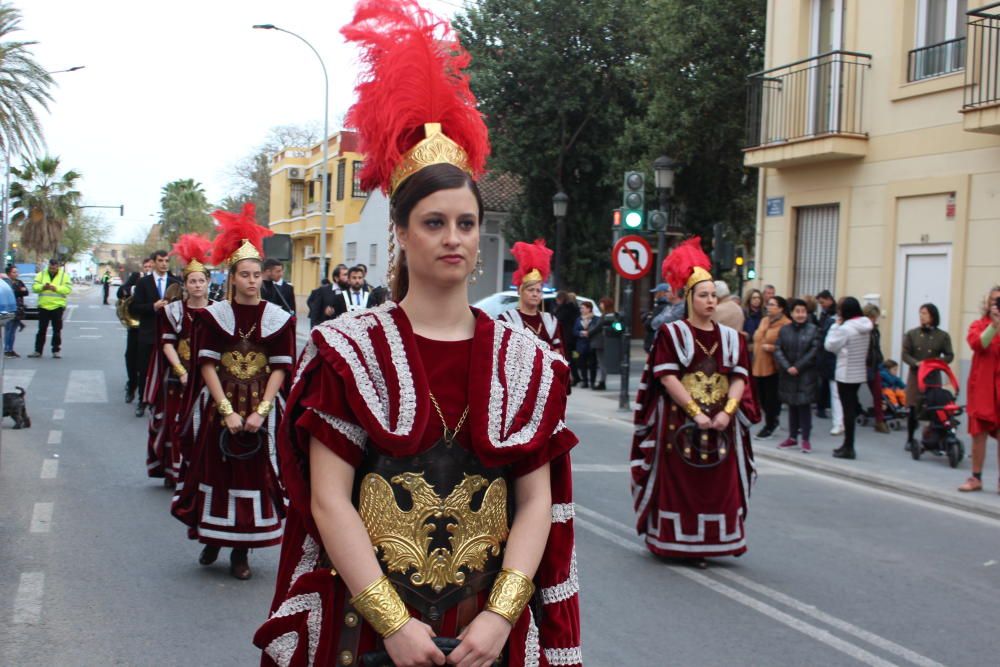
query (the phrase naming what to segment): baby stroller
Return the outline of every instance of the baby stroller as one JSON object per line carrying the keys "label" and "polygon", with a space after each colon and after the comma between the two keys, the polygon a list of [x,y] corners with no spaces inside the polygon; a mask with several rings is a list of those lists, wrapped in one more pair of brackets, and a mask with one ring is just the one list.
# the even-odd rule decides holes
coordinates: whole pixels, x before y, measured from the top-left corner
{"label": "baby stroller", "polygon": [[[942,359],[928,359],[921,362],[918,369],[918,386],[921,396],[918,419],[929,423],[921,430],[920,439],[910,449],[912,459],[918,460],[923,452],[929,452],[939,456],[946,456],[952,468],[955,468],[964,457],[964,446],[957,436],[958,418],[965,410],[955,402],[959,392],[959,383],[949,366]],[[948,389],[942,378],[942,374],[954,390],[954,394]]]}
{"label": "baby stroller", "polygon": [[[890,429],[894,431],[898,431],[903,429],[907,420],[909,409],[907,406],[897,405],[888,400],[884,393],[872,399],[881,401],[882,409],[885,422]],[[856,420],[859,426],[868,426],[876,421],[874,406],[863,410]]]}

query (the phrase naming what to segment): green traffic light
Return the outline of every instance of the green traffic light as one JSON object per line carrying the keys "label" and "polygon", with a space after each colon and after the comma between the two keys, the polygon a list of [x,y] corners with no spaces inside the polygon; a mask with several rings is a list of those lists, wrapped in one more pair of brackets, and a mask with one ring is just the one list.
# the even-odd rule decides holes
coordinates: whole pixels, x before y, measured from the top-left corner
{"label": "green traffic light", "polygon": [[614,322],[612,325],[612,329],[619,332],[623,330],[623,326],[621,322]]}
{"label": "green traffic light", "polygon": [[631,229],[639,229],[642,225],[642,215],[637,211],[629,211],[625,217],[625,226]]}

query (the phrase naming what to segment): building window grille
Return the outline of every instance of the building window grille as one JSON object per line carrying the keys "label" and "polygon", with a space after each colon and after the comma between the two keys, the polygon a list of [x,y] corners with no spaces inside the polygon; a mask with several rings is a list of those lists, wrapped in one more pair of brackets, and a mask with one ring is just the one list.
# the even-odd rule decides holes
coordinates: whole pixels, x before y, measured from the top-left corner
{"label": "building window grille", "polygon": [[290,213],[292,216],[301,214],[305,195],[305,183],[300,181],[291,183],[290,204]]}
{"label": "building window grille", "polygon": [[908,53],[908,81],[915,81],[953,73],[965,69],[967,23],[966,18],[967,0],[918,0],[915,48]]}
{"label": "building window grille", "polygon": [[368,193],[361,187],[360,173],[363,166],[363,161],[353,161],[352,166],[352,197],[357,198],[366,198]]}
{"label": "building window grille", "polygon": [[343,201],[345,195],[346,173],[346,160],[339,160],[337,166],[337,174],[336,201]]}
{"label": "building window grille", "polygon": [[839,224],[839,204],[796,208],[797,217],[795,255],[794,295],[815,294],[825,289],[835,291]]}
{"label": "building window grille", "polygon": [[357,261],[357,242],[349,242],[346,244],[345,255],[345,259],[347,264],[352,265]]}
{"label": "building window grille", "polygon": [[368,260],[369,268],[375,267],[377,263],[378,245],[373,243],[369,245],[369,255]]}

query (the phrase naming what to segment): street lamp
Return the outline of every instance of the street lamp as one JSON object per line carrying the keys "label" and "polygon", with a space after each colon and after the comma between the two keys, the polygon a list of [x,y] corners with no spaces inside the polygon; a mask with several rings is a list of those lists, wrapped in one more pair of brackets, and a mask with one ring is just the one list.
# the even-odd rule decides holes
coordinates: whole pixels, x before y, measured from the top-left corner
{"label": "street lamp", "polygon": [[661,224],[657,230],[657,257],[659,262],[663,261],[666,245],[666,237],[667,229],[671,226],[672,218],[670,210],[670,199],[672,195],[675,173],[680,164],[666,155],[662,155],[654,160],[653,164],[655,188],[658,196],[659,208],[664,217],[666,224]]}
{"label": "street lamp", "polygon": [[328,118],[329,96],[329,80],[325,64],[319,53],[311,43],[296,33],[271,24],[255,24],[253,29],[274,30],[286,33],[298,39],[306,45],[316,56],[321,66],[324,79],[324,101],[321,179],[321,223],[319,251],[320,256],[319,281],[326,277],[327,265],[327,218],[328,196],[328,155],[329,139]]}
{"label": "street lamp", "polygon": [[556,238],[555,261],[555,277],[554,284],[557,289],[562,288],[563,274],[562,267],[564,256],[564,240],[565,233],[564,226],[564,222],[568,207],[569,199],[568,195],[560,189],[552,198],[553,212],[556,219]]}

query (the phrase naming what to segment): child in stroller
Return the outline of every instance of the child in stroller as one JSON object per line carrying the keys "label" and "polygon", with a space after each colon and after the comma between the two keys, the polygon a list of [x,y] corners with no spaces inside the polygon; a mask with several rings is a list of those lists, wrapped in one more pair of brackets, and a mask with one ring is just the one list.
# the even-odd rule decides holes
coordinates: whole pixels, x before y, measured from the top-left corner
{"label": "child in stroller", "polygon": [[[918,419],[929,423],[921,430],[920,441],[911,446],[910,452],[913,459],[918,460],[923,452],[931,452],[938,456],[946,455],[952,468],[955,468],[964,457],[964,446],[957,436],[958,418],[963,412],[963,408],[956,404],[956,398],[959,393],[959,383],[948,364],[939,358],[922,360],[918,368],[918,386],[921,396]],[[947,388],[945,381],[954,389],[954,393]]]}
{"label": "child in stroller", "polygon": [[[901,430],[906,420],[909,411],[907,407],[903,381],[894,374],[899,365],[891,358],[878,365],[882,391],[877,400],[881,401],[882,411],[886,425],[893,431]],[[864,410],[857,420],[859,425],[865,426],[877,419],[874,406]]]}

